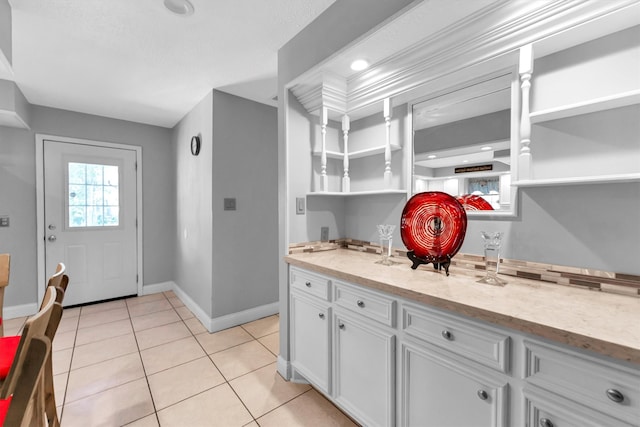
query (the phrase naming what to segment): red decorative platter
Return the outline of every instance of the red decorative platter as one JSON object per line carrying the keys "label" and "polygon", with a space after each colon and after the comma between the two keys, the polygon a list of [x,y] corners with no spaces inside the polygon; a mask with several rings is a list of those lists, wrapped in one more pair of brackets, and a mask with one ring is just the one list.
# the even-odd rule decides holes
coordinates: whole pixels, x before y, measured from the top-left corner
{"label": "red decorative platter", "polygon": [[433,263],[436,269],[444,267],[448,275],[448,267],[451,259],[459,250],[464,240],[467,224],[467,217],[463,206],[452,196],[446,193],[434,191],[419,193],[410,198],[404,207],[401,219],[401,239],[409,251],[408,256],[414,263],[413,270],[420,264]]}
{"label": "red decorative platter", "polygon": [[483,198],[477,195],[467,194],[468,195],[459,196],[456,198],[462,205],[465,210],[494,210],[490,203]]}

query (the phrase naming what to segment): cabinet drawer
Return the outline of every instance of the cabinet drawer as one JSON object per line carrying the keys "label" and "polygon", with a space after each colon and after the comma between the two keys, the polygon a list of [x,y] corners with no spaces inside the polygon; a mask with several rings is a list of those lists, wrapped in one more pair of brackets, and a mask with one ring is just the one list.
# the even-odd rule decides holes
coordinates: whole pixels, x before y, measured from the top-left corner
{"label": "cabinet drawer", "polygon": [[297,289],[306,294],[314,295],[324,300],[328,301],[329,299],[330,279],[324,276],[306,271],[294,267],[290,267],[290,283],[292,288]]}
{"label": "cabinet drawer", "polygon": [[640,369],[614,364],[604,360],[594,358],[566,349],[530,340],[525,340],[526,371],[525,376],[527,383],[531,384],[581,403],[586,406],[633,424],[640,421]]}
{"label": "cabinet drawer", "polygon": [[336,281],[334,284],[334,300],[336,304],[349,310],[354,313],[358,313],[369,318],[380,322],[391,327],[395,327],[395,300],[373,292],[351,285],[341,282]]}
{"label": "cabinet drawer", "polygon": [[480,326],[472,322],[437,311],[408,304],[403,304],[402,318],[403,322],[402,328],[407,334],[423,340],[491,368],[505,373],[510,371],[510,337],[487,327]]}
{"label": "cabinet drawer", "polygon": [[525,402],[525,412],[526,420],[523,425],[535,427],[638,427],[634,421],[630,423],[597,411],[565,398],[535,387],[525,387],[523,394]]}

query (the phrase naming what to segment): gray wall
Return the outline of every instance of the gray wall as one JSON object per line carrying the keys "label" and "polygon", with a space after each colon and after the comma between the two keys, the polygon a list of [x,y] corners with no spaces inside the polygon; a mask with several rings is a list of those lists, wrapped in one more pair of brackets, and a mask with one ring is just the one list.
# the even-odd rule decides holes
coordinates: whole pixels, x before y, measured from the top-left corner
{"label": "gray wall", "polygon": [[[213,261],[213,318],[272,303],[278,302],[278,280],[277,177],[277,109],[218,91],[213,91]],[[233,211],[224,211],[224,198],[235,198],[237,210]]]}
{"label": "gray wall", "polygon": [[38,106],[31,106],[30,131],[0,127],[0,215],[11,215],[11,227],[0,229],[0,252],[12,253],[10,286],[5,290],[5,307],[37,303],[37,278],[35,160],[35,133],[45,134],[140,146],[142,147],[143,235],[144,265],[144,284],[152,284],[173,280],[173,262],[175,241],[172,232],[175,222],[175,188],[173,180],[173,165],[170,146],[170,131],[164,128]]}
{"label": "gray wall", "polygon": [[[177,201],[176,232],[176,284],[212,319],[276,302],[278,298],[277,201],[277,112],[275,108],[214,90],[207,95],[174,129],[172,138],[176,165]],[[200,134],[202,141],[201,155],[194,157],[189,150],[191,136]],[[236,198],[236,211],[224,211],[224,198]]]}
{"label": "gray wall", "polygon": [[[173,205],[176,211],[176,223],[169,231],[175,236],[176,247],[175,270],[175,282],[208,316],[212,316],[211,298],[212,292],[213,269],[212,265],[213,249],[212,189],[213,175],[213,131],[212,127],[213,107],[213,96],[210,91],[173,129],[172,138],[172,151],[175,161],[173,178],[176,186],[176,199]],[[199,156],[192,156],[190,149],[191,138],[196,135],[201,136],[201,150]]]}

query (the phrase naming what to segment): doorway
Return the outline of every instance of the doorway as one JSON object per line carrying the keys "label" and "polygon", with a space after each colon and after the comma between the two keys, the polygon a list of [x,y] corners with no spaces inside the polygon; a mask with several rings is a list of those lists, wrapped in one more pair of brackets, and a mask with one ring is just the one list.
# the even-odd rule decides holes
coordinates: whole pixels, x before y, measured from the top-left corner
{"label": "doorway", "polygon": [[52,274],[58,262],[64,262],[71,280],[65,300],[67,306],[87,303],[142,293],[141,215],[141,147],[44,135],[36,135],[36,151],[38,219],[38,300],[43,298],[47,278]]}

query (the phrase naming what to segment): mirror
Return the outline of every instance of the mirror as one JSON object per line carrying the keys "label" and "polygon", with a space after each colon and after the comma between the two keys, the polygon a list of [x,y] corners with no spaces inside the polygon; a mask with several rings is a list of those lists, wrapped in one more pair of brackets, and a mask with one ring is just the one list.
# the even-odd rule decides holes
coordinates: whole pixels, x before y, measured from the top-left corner
{"label": "mirror", "polygon": [[517,108],[511,108],[518,95],[517,77],[511,71],[497,75],[484,78],[453,89],[443,91],[427,99],[418,101],[412,105],[414,161],[413,166],[413,193],[428,191],[443,191],[457,198],[463,205],[469,214],[501,215],[514,213],[515,199],[515,188],[510,185],[517,151]]}

